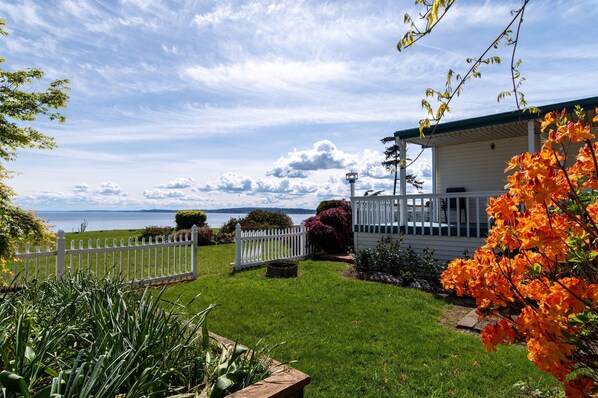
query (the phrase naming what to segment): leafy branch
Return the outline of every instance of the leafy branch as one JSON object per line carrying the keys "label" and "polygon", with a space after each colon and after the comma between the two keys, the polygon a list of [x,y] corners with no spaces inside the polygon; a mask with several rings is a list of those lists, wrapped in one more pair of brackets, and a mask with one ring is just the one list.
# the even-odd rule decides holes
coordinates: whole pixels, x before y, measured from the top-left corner
{"label": "leafy branch", "polygon": [[[507,25],[478,57],[470,58],[466,60],[471,66],[465,74],[461,75],[449,68],[444,89],[439,91],[432,88],[426,89],[425,98],[421,100],[422,108],[426,109],[429,117],[420,120],[419,127],[421,137],[426,129],[433,128],[430,136],[434,134],[437,126],[446,113],[450,112],[450,104],[453,99],[461,94],[464,84],[474,78],[481,78],[480,66],[484,65],[501,64],[501,58],[496,55],[489,55],[491,51],[497,49],[503,42],[507,46],[514,46],[511,55],[511,78],[513,86],[512,90],[499,93],[498,100],[514,95],[516,100],[517,109],[521,110],[521,106],[527,107],[527,102],[520,88],[525,80],[521,75],[519,68],[522,62],[520,58],[515,62],[517,46],[525,9],[528,4],[529,0],[523,0],[521,7],[512,11],[513,17]],[[418,41],[432,32],[454,3],[454,0],[416,0],[415,5],[424,5],[425,11],[419,15],[419,19],[425,21],[425,28],[419,29],[411,16],[406,14],[404,18],[405,23],[411,28],[405,33],[397,45],[398,50],[401,51],[412,46]],[[435,98],[439,105],[435,110],[427,98]],[[511,29],[516,24],[516,32],[514,37]],[[532,112],[536,112],[537,108],[528,108]]]}

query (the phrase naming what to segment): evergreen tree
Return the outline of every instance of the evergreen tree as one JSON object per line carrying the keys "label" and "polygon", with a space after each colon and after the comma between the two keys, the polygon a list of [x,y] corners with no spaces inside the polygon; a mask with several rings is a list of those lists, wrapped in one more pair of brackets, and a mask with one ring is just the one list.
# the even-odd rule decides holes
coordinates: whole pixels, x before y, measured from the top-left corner
{"label": "evergreen tree", "polygon": [[[397,186],[397,182],[399,178],[399,171],[401,159],[400,158],[400,147],[397,145],[394,137],[390,136],[391,137],[385,137],[381,140],[382,144],[386,145],[384,153],[386,159],[380,163],[394,175],[393,195],[396,195]],[[423,187],[423,181],[417,179],[415,175],[411,174],[407,174],[406,177],[407,184],[410,184],[420,191]],[[406,162],[409,159],[405,159]]]}

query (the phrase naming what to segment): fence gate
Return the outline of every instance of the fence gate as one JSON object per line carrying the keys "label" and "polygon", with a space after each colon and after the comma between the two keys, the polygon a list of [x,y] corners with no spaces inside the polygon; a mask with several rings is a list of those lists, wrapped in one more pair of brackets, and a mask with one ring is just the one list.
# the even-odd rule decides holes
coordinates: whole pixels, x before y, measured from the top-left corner
{"label": "fence gate", "polygon": [[237,270],[267,263],[269,261],[284,259],[303,259],[308,257],[311,253],[311,248],[308,244],[307,237],[307,230],[303,222],[298,226],[281,229],[242,231],[240,224],[236,224],[235,255],[235,262],[230,264]]}

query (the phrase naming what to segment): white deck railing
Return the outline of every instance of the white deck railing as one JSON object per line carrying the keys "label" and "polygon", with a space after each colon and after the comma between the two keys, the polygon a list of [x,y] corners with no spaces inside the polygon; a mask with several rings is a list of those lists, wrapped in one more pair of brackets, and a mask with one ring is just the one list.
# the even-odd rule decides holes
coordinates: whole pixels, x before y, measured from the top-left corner
{"label": "white deck railing", "polygon": [[242,231],[240,224],[236,224],[235,251],[235,260],[231,265],[237,270],[264,264],[270,261],[285,259],[300,259],[305,258],[311,254],[311,248],[308,244],[307,239],[307,230],[303,222],[301,225],[289,228],[279,229]]}
{"label": "white deck railing", "polygon": [[400,233],[412,235],[429,235],[469,237],[485,237],[488,232],[490,225],[486,210],[490,198],[502,195],[505,191],[493,191],[489,192],[466,192],[434,194],[358,197],[352,197],[353,221],[354,232],[367,232],[388,234],[393,233]]}
{"label": "white deck railing", "polygon": [[147,283],[183,277],[197,278],[197,229],[194,225],[190,234],[175,236],[159,236],[147,239],[130,238],[110,241],[106,239],[103,245],[99,239],[94,242],[89,239],[85,245],[82,240],[70,242],[70,248],[66,249],[66,244],[64,231],[58,231],[55,248],[32,248],[28,243],[22,253],[17,250],[12,268],[15,285],[23,285],[32,279],[61,278],[65,273],[80,272],[92,273],[99,277],[119,278],[125,283]]}

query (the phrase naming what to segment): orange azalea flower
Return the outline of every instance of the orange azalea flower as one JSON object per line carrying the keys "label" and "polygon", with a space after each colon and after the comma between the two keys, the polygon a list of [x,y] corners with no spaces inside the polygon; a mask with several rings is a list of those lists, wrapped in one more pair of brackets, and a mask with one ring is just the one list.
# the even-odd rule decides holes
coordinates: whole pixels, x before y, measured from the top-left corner
{"label": "orange azalea flower", "polygon": [[[502,318],[498,323],[489,325],[482,331],[482,342],[490,352],[499,344],[509,344],[518,339],[527,341],[528,356],[538,368],[551,373],[564,383],[572,372],[593,367],[577,352],[588,352],[587,339],[574,337],[588,329],[577,316],[582,313],[598,313],[598,284],[594,283],[596,266],[594,253],[598,252],[598,201],[585,190],[598,191],[598,173],[595,156],[598,151],[590,126],[583,119],[575,123],[567,120],[565,111],[546,114],[541,128],[548,133],[548,138],[541,150],[533,154],[525,153],[512,158],[506,168],[508,193],[491,200],[487,212],[494,222],[484,245],[468,260],[453,260],[442,275],[443,286],[462,295],[467,294],[474,298],[481,318]],[[595,380],[579,377],[567,383],[567,396],[582,396],[596,388]],[[586,141],[569,168],[564,155],[570,142]],[[514,313],[519,313],[514,322],[510,320]],[[593,121],[598,123],[598,107]],[[585,280],[579,275],[589,275]]]}
{"label": "orange azalea flower", "polygon": [[587,295],[588,299],[590,299],[592,303],[592,307],[594,308],[598,307],[598,284],[592,284],[588,286],[587,291]]}
{"label": "orange azalea flower", "polygon": [[543,131],[550,125],[555,123],[558,118],[558,113],[555,111],[546,114],[542,123],[541,124],[541,130]]}
{"label": "orange azalea flower", "polygon": [[496,347],[498,344],[507,345],[515,341],[515,332],[511,324],[502,318],[500,321],[495,324],[487,324],[482,331],[481,338],[483,343],[488,351],[496,351]]}
{"label": "orange azalea flower", "polygon": [[582,398],[587,397],[591,390],[595,384],[595,380],[583,375],[579,375],[565,384],[565,393],[568,398]]}

